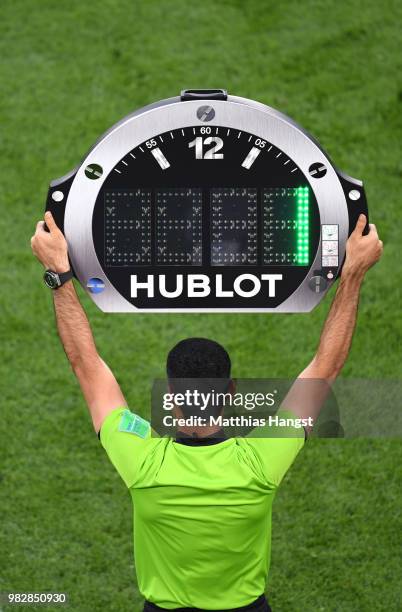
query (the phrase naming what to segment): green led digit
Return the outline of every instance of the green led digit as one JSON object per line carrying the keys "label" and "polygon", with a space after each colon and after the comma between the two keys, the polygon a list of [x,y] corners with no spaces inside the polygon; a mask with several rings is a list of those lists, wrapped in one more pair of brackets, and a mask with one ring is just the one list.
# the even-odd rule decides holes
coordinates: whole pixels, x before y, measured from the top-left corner
{"label": "green led digit", "polygon": [[296,264],[303,266],[309,264],[309,190],[308,186],[301,186],[296,189],[295,198],[296,196],[296,242],[297,246],[296,251]]}

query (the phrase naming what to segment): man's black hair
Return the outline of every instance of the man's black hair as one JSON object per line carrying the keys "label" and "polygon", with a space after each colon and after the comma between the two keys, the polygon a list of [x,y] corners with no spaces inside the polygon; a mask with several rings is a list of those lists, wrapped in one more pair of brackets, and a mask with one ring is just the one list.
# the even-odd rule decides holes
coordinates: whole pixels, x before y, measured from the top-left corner
{"label": "man's black hair", "polygon": [[[196,389],[200,392],[214,391],[220,393],[226,393],[230,382],[231,360],[225,348],[215,341],[203,338],[188,338],[181,341],[172,348],[168,355],[167,362],[167,373],[172,389],[175,393],[184,393],[188,390],[192,391]],[[217,416],[223,409],[219,406],[210,405],[205,414]],[[197,414],[197,411],[188,406],[182,406],[184,415]],[[203,379],[198,382],[197,379]]]}
{"label": "man's black hair", "polygon": [[181,341],[172,348],[167,357],[167,374],[169,378],[218,378],[225,379],[230,377],[231,365],[230,357],[224,347],[215,341],[204,338],[188,338]]}

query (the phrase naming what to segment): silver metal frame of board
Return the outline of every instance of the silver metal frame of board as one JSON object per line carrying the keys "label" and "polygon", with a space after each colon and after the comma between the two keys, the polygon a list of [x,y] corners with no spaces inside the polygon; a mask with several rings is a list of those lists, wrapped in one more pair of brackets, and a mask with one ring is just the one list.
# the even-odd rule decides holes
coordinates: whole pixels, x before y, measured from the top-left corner
{"label": "silver metal frame of board", "polygon": [[[95,202],[103,183],[116,164],[133,148],[163,132],[205,123],[198,119],[196,112],[200,105],[208,103],[215,109],[215,117],[207,124],[241,130],[255,135],[272,143],[297,164],[308,180],[318,202],[321,224],[337,224],[339,228],[339,262],[343,260],[349,225],[348,210],[344,192],[334,167],[317,142],[291,119],[276,110],[258,102],[235,96],[229,96],[226,101],[215,100],[207,101],[181,101],[178,97],[166,99],[138,110],[121,120],[100,137],[77,169],[66,203],[64,226],[70,256],[77,278],[85,289],[89,292],[86,285],[89,278],[101,278],[106,286],[101,293],[89,294],[99,308],[105,312],[309,312],[319,303],[332,283],[328,283],[328,289],[321,293],[314,293],[308,285],[312,270],[321,269],[321,237],[315,258],[305,278],[292,295],[276,308],[194,308],[138,309],[122,296],[108,280],[96,255],[92,237],[92,219]],[[309,178],[308,170],[310,165],[316,162],[324,163],[327,169],[326,175],[319,179]],[[93,163],[99,164],[103,169],[102,177],[97,180],[88,179],[85,175],[85,167]],[[57,186],[57,179],[51,186]]]}

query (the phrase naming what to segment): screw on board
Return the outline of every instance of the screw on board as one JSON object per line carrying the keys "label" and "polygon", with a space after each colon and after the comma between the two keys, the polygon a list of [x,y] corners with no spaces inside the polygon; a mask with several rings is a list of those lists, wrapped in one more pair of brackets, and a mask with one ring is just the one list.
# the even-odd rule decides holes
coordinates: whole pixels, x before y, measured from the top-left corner
{"label": "screw on board", "polygon": [[94,180],[98,179],[102,176],[103,172],[103,170],[101,166],[97,164],[94,163],[87,166],[86,165],[85,171],[85,175],[90,179]]}
{"label": "screw on board", "polygon": [[57,202],[61,202],[64,198],[64,196],[63,192],[59,191],[54,191],[51,196],[53,201]]}
{"label": "screw on board", "polygon": [[359,191],[355,189],[351,189],[353,190],[349,191],[349,198],[354,201],[356,201],[360,198],[360,194],[361,195]]}
{"label": "screw on board", "polygon": [[316,163],[311,164],[309,168],[309,173],[312,177],[317,179],[325,176],[327,172],[327,168],[324,164],[320,162],[316,162]]}
{"label": "screw on board", "polygon": [[202,105],[204,106],[200,106],[197,110],[197,118],[202,121],[204,122],[211,121],[215,116],[215,112],[212,106],[208,105]]}

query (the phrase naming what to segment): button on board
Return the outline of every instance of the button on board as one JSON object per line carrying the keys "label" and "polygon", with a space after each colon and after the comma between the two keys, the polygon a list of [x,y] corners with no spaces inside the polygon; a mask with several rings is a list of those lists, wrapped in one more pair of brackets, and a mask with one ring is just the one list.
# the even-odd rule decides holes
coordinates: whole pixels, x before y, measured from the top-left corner
{"label": "button on board", "polygon": [[338,265],[338,257],[336,256],[325,256],[323,257],[322,258],[322,267],[337,267]]}
{"label": "button on board", "polygon": [[323,256],[337,256],[338,254],[338,242],[336,241],[323,241],[322,246],[322,250]]}
{"label": "button on board", "polygon": [[313,292],[318,293],[322,292],[327,288],[328,284],[327,280],[323,277],[318,275],[312,277],[309,281],[309,287]]}
{"label": "button on board", "polygon": [[338,225],[334,225],[324,224],[322,226],[322,239],[325,240],[338,240]]}
{"label": "button on board", "polygon": [[322,224],[321,229],[322,244],[321,246],[322,256],[321,263],[322,267],[338,267],[339,241],[339,228],[337,224]]}

